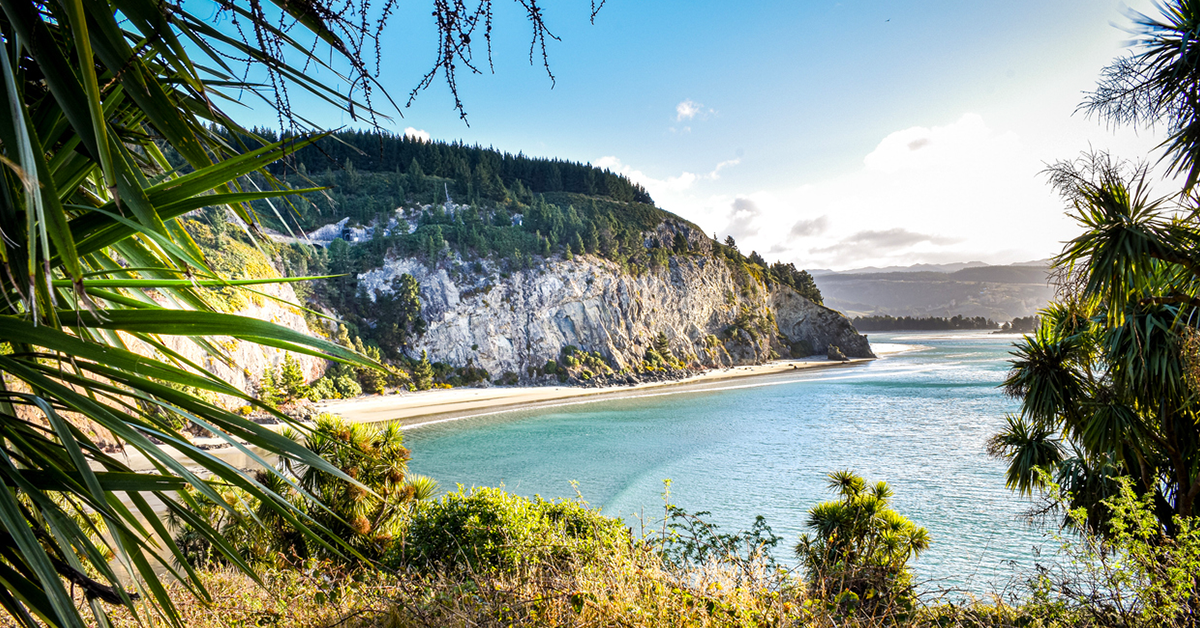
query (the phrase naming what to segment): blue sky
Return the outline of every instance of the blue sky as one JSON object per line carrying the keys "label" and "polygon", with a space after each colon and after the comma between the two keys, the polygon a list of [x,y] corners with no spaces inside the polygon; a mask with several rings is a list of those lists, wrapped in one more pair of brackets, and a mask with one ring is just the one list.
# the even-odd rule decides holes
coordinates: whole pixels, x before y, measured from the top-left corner
{"label": "blue sky", "polygon": [[[1143,157],[1158,143],[1154,132],[1113,131],[1074,112],[1083,91],[1091,89],[1101,68],[1124,49],[1122,3],[1104,0],[754,2],[608,1],[592,26],[586,2],[563,1],[549,5],[547,22],[562,41],[550,43],[550,59],[557,81],[553,89],[539,61],[529,66],[528,31],[517,4],[498,1],[493,74],[459,77],[470,126],[461,123],[446,89],[438,83],[384,127],[531,154],[602,164],[645,184],[660,206],[721,235],[734,235],[742,248],[813,269],[975,260],[1011,263],[1053,256],[1076,231],[1039,172],[1047,162],[1074,157],[1089,146],[1129,157]],[[401,103],[433,59],[433,29],[424,2],[397,13],[386,33],[381,81]],[[305,106],[318,123],[332,127],[354,124],[346,115]],[[1150,2],[1129,2],[1133,8],[1150,12]]]}

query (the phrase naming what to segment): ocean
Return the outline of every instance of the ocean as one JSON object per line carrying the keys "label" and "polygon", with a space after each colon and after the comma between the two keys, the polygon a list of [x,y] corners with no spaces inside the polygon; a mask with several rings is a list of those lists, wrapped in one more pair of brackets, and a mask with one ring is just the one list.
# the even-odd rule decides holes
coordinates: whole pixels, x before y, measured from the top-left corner
{"label": "ocean", "polygon": [[705,517],[726,532],[748,529],[759,514],[783,540],[775,554],[783,562],[791,561],[791,547],[802,532],[808,508],[835,497],[826,487],[826,473],[849,468],[872,482],[885,479],[895,491],[894,508],[930,532],[934,545],[912,565],[924,590],[951,588],[981,595],[999,592],[1018,579],[1055,543],[1021,516],[1032,506],[1004,486],[1004,464],[986,455],[986,440],[1004,425],[1004,416],[1018,407],[1000,391],[1014,336],[971,332],[871,334],[870,341],[881,358],[866,364],[725,381],[705,391],[659,391],[634,398],[591,401],[508,412],[409,429],[404,436],[413,456],[409,470],[434,477],[448,491],[457,486],[501,486],[522,496],[581,497],[608,515],[623,517],[636,533],[663,517],[664,481],[670,479],[670,501],[690,511],[709,511]]}

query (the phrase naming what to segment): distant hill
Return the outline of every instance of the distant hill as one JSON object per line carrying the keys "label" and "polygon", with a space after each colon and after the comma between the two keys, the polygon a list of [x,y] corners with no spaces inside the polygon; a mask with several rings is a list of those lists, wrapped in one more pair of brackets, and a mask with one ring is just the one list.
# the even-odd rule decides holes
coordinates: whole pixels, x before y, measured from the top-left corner
{"label": "distant hill", "polygon": [[1053,297],[1054,288],[1047,283],[1048,263],[1036,262],[1032,265],[990,266],[975,262],[953,264],[861,269],[841,272],[815,271],[811,273],[828,306],[842,311],[851,317],[877,315],[925,317],[934,316],[948,317],[958,315],[969,317],[981,316],[999,321],[1034,315]]}
{"label": "distant hill", "polygon": [[845,271],[834,271],[827,269],[810,269],[809,272],[814,276],[821,274],[866,274],[928,272],[949,273],[967,268],[982,267],[988,266],[984,262],[978,261],[941,264],[917,264],[909,266],[866,267]]}

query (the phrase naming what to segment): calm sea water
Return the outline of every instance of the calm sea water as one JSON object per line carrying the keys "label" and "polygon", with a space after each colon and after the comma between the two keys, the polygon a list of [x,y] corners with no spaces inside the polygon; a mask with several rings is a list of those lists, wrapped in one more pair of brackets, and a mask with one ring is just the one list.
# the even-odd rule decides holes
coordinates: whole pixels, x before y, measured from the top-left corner
{"label": "calm sea water", "polygon": [[411,470],[437,478],[444,486],[502,486],[521,495],[574,496],[573,481],[585,499],[608,515],[625,517],[637,533],[640,515],[648,521],[662,516],[663,479],[671,479],[671,501],[687,509],[711,511],[709,519],[728,531],[747,529],[760,513],[789,546],[776,552],[787,559],[810,506],[832,498],[825,485],[827,472],[850,468],[871,481],[887,480],[895,491],[894,507],[930,531],[935,544],[913,566],[927,587],[962,587],[982,595],[1005,586],[1018,568],[1031,566],[1036,547],[1048,544],[1041,530],[1029,527],[1019,516],[1029,505],[1004,487],[1003,464],[986,456],[985,443],[1017,406],[996,387],[1004,377],[1012,337],[972,333],[897,333],[870,335],[877,352],[895,352],[869,364],[739,380],[715,390],[593,402],[499,414],[411,429],[405,435],[412,454]]}

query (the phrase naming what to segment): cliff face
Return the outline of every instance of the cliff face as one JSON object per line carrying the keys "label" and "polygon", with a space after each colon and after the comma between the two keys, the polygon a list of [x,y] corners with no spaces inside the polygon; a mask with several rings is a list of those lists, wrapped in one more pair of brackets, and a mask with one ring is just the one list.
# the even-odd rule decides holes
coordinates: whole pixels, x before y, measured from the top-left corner
{"label": "cliff face", "polygon": [[428,331],[406,350],[414,357],[427,350],[431,360],[485,368],[495,378],[511,372],[525,378],[529,369],[558,358],[563,347],[570,345],[601,353],[616,369],[637,367],[660,332],[666,336],[673,354],[691,367],[716,367],[763,362],[774,352],[786,358],[794,353],[823,354],[831,342],[853,357],[871,357],[869,345],[841,314],[810,302],[784,286],[771,291],[753,278],[739,286],[724,260],[702,255],[672,256],[667,267],[634,276],[622,273],[615,264],[587,255],[571,261],[546,260],[533,268],[502,276],[486,265],[483,272],[466,274],[442,267],[432,269],[416,259],[397,259],[359,276],[360,286],[369,294],[388,291],[392,278],[410,273],[420,284],[423,317],[428,321]]}

